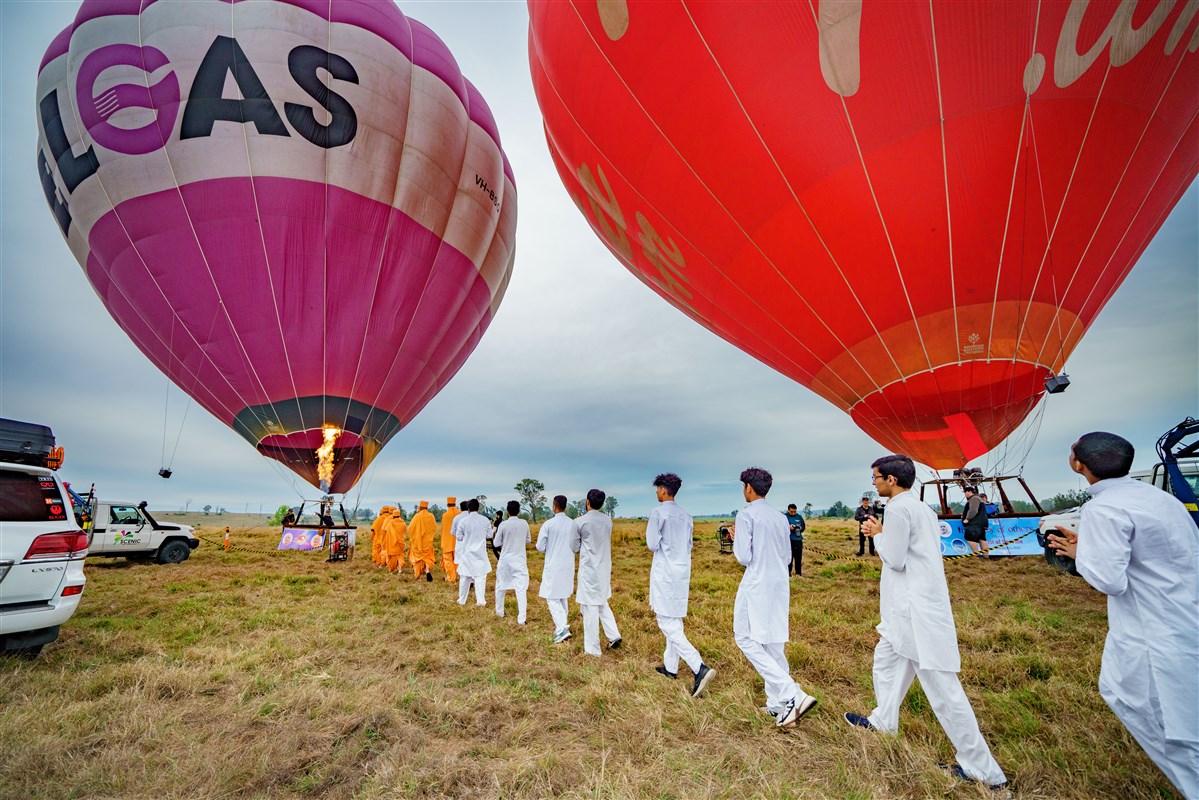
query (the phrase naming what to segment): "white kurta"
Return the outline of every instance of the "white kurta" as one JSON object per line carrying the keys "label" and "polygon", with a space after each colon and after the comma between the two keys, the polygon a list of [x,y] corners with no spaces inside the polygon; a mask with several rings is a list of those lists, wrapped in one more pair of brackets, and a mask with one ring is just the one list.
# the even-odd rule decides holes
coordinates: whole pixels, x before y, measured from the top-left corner
{"label": "white kurta", "polygon": [[576,601],[579,605],[604,605],[611,596],[611,544],[613,523],[610,517],[597,510],[591,510],[575,520],[577,544],[574,548],[579,552],[578,577]]}
{"label": "white kurta", "polygon": [[540,597],[550,599],[568,599],[574,590],[575,553],[580,548],[575,524],[564,512],[560,512],[541,525],[535,549],[545,554],[545,558],[539,593]]}
{"label": "white kurta", "polygon": [[1099,481],[1087,489],[1094,497],[1082,507],[1075,565],[1087,583],[1108,595],[1108,628],[1098,688],[1111,706],[1116,699],[1134,708],[1158,707],[1166,740],[1199,743],[1199,530],[1178,499],[1148,484],[1125,477]]}
{"label": "white kurta", "polygon": [[495,589],[497,593],[509,590],[527,591],[529,583],[526,548],[531,541],[531,535],[528,523],[519,517],[511,517],[502,522],[496,530],[493,540],[494,545],[500,549],[500,555],[496,568]]}
{"label": "white kurta", "polygon": [[917,669],[959,672],[961,667],[956,632],[944,570],[938,521],[932,509],[918,500],[909,490],[889,500],[882,533],[874,537],[877,552],[883,564],[880,586],[880,621],[877,632],[890,643],[897,654],[914,662]]}
{"label": "white kurta", "polygon": [[693,521],[691,516],[673,501],[666,501],[661,503],[650,512],[646,532],[646,543],[649,550],[653,552],[650,575],[649,605],[658,616],[677,618],[686,617],[687,610],[693,541]]}
{"label": "white kurta", "polygon": [[[734,631],[762,644],[783,643],[789,640],[789,578],[787,568],[791,560],[789,526],[785,516],[761,498],[751,503],[737,514],[734,541],[734,555],[746,569],[736,596],[734,608]],[[749,629],[738,631],[738,620]]]}
{"label": "white kurta", "polygon": [[491,572],[491,565],[486,553],[487,540],[491,527],[487,519],[474,512],[467,512],[456,517],[452,525],[457,543],[455,548],[454,557],[460,576],[480,578]]}

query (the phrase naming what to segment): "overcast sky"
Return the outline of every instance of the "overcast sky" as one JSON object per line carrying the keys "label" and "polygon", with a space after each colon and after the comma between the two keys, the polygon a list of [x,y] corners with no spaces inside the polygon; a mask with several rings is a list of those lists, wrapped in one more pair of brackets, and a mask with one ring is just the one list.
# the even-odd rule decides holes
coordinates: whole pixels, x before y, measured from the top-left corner
{"label": "overcast sky", "polygon": [[[679,501],[695,514],[725,513],[743,504],[737,475],[745,466],[760,465],[774,472],[776,505],[851,503],[868,487],[868,464],[884,452],[836,408],[694,324],[646,289],[603,248],[563,189],[549,158],[527,64],[527,9],[523,2],[400,2],[401,10],[437,31],[494,111],[519,188],[517,259],[508,294],[482,342],[452,382],[388,445],[348,501],[374,508],[389,502],[486,494],[492,503],[513,498],[512,486],[524,476],[542,479],[548,491],[576,498],[596,486],[618,497],[622,514],[644,515],[654,503],[650,482],[657,472],[675,471],[685,479]],[[66,450],[65,479],[84,486],[94,481],[103,497],[148,501],[160,510],[208,504],[253,512],[319,494],[264,457],[166,381],[109,317],[66,246],[46,206],[36,173],[35,73],[48,42],[73,19],[78,2],[0,0],[0,416],[49,424]],[[1138,449],[1137,468],[1152,466],[1156,437],[1199,408],[1199,196],[1193,184],[1115,297],[1098,318],[1066,366],[1073,386],[1048,401],[1024,473],[1041,497],[1082,485],[1064,464],[1069,444],[1085,431],[1103,428],[1126,435]],[[155,475],[166,461],[176,472],[168,482]]]}

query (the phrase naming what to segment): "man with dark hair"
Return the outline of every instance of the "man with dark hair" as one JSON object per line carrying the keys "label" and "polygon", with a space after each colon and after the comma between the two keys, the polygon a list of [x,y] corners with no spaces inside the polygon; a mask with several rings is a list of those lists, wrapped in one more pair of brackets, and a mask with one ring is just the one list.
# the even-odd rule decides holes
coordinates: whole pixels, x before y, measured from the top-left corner
{"label": "man with dark hair", "polygon": [[493,536],[493,546],[500,552],[496,568],[495,591],[495,606],[497,616],[504,617],[505,592],[512,590],[516,597],[518,608],[517,624],[524,625],[527,617],[527,590],[529,582],[526,547],[532,540],[528,523],[519,517],[520,503],[514,500],[507,503],[508,518],[499,524]]}
{"label": "man with dark hair", "polygon": [[491,529],[490,524],[487,519],[478,514],[479,504],[478,500],[473,498],[466,501],[466,511],[454,524],[456,540],[455,556],[459,578],[459,605],[465,605],[471,584],[474,584],[476,604],[480,606],[485,605],[485,591],[486,577],[491,571],[491,565],[486,553],[487,537]]}
{"label": "man with dark hair", "polygon": [[568,600],[574,589],[575,565],[575,555],[580,546],[575,522],[566,515],[567,500],[564,495],[557,495],[552,499],[554,516],[541,525],[536,545],[537,550],[545,554],[539,597],[545,599],[554,624],[553,643],[561,643],[572,636],[568,621]]}
{"label": "man with dark hair", "polygon": [[694,676],[691,697],[698,698],[717,673],[705,664],[696,648],[688,641],[684,633],[683,620],[687,613],[693,539],[693,521],[691,515],[677,505],[674,499],[683,482],[673,472],[655,476],[653,483],[659,504],[651,512],[647,522],[646,543],[653,556],[651,567],[649,602],[666,641],[662,665],[654,669],[668,678],[677,679],[679,659],[686,661]]}
{"label": "man with dark hair", "polygon": [[876,555],[874,540],[864,534],[864,523],[872,516],[876,516],[872,507],[870,498],[864,495],[861,499],[859,507],[855,510],[854,519],[858,522],[859,528],[858,534],[859,538],[859,549],[857,553],[859,557],[864,556],[866,551],[867,543],[869,543],[869,551],[871,556]]}
{"label": "man with dark hair", "polygon": [[957,639],[940,547],[940,532],[936,514],[910,492],[915,480],[915,466],[907,455],[890,455],[872,463],[872,479],[878,495],[888,498],[885,527],[872,516],[864,525],[865,534],[875,538],[883,567],[880,583],[880,624],[876,627],[880,637],[874,653],[873,680],[877,706],[869,716],[848,712],[843,717],[851,726],[897,734],[900,708],[913,679],[917,677],[938,721],[956,749],[957,762],[950,767],[950,774],[967,781],[980,781],[996,790],[1007,784],[1007,778],[991,754],[958,677],[960,662]]}
{"label": "man with dark hair", "polygon": [[1069,461],[1071,469],[1086,479],[1092,499],[1082,505],[1077,534],[1064,527],[1049,536],[1050,546],[1075,560],[1076,571],[1092,586],[1108,596],[1109,630],[1103,651],[1099,684],[1100,695],[1152,760],[1187,800],[1199,799],[1199,544],[1199,530],[1181,502],[1154,486],[1127,477],[1135,453],[1131,443],[1111,433],[1088,433],[1072,446]]}
{"label": "man with dark hair", "polygon": [[772,485],[772,475],[764,469],[751,468],[740,473],[744,498],[749,505],[737,514],[734,539],[734,556],[746,568],[735,599],[733,629],[736,643],[764,680],[768,714],[775,716],[777,727],[790,727],[816,704],[816,699],[806,694],[791,677],[784,646],[789,639],[789,582],[786,570],[791,558],[788,526],[785,516],[764,500]]}
{"label": "man with dark hair", "polygon": [[789,527],[789,536],[791,552],[791,560],[788,565],[788,575],[792,574],[792,569],[797,577],[801,575],[803,547],[803,534],[807,528],[804,518],[799,514],[797,505],[793,503],[787,506],[786,516]]}
{"label": "man with dark hair", "polygon": [[601,511],[607,495],[602,490],[592,489],[587,492],[585,504],[586,513],[574,520],[577,542],[572,548],[579,552],[578,577],[576,599],[582,613],[584,628],[584,653],[601,657],[599,630],[601,624],[610,649],[620,648],[622,641],[616,621],[608,603],[611,596],[611,559],[612,519]]}
{"label": "man with dark hair", "polygon": [[966,501],[963,509],[962,520],[964,537],[973,553],[987,558],[985,553],[980,552],[985,545],[987,529],[989,522],[987,512],[975,486],[967,485],[964,490]]}

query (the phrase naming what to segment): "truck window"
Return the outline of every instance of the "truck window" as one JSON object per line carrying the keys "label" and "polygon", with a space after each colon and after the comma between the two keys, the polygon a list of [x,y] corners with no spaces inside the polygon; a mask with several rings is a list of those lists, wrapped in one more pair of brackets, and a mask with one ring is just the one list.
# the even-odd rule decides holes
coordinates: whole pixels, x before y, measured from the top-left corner
{"label": "truck window", "polygon": [[59,521],[67,519],[67,509],[53,477],[16,471],[0,471],[0,520],[16,522],[39,521]]}
{"label": "truck window", "polygon": [[143,523],[136,507],[130,506],[112,506],[110,510],[110,515],[112,524],[129,524],[138,525]]}

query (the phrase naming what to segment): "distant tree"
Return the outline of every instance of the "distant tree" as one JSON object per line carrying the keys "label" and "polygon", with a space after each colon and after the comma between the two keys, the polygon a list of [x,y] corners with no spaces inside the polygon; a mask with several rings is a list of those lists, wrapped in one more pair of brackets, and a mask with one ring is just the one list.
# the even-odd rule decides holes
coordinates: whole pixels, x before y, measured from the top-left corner
{"label": "distant tree", "polygon": [[193,501],[193,499],[189,498],[185,501],[185,505],[184,512],[186,513],[190,505]]}
{"label": "distant tree", "polygon": [[499,509],[487,504],[487,495],[478,495],[475,499],[479,501],[480,507],[479,514],[493,520],[496,514]]}
{"label": "distant tree", "polygon": [[811,502],[807,502],[804,506],[803,511],[804,516],[810,518],[812,515],[813,510],[813,506]]}
{"label": "distant tree", "polygon": [[852,511],[846,504],[841,501],[837,501],[827,509],[824,516],[831,518],[847,518],[852,515]]}
{"label": "distant tree", "polygon": [[377,513],[371,509],[364,507],[357,509],[357,510],[354,516],[358,519],[362,520],[373,521]]}
{"label": "distant tree", "polygon": [[583,515],[586,511],[584,500],[576,500],[568,503],[566,511],[568,517],[573,519]]}
{"label": "distant tree", "polygon": [[1053,496],[1045,503],[1045,507],[1051,511],[1055,511],[1078,507],[1082,505],[1091,498],[1090,494],[1083,490],[1070,490]]}
{"label": "distant tree", "polygon": [[608,495],[603,505],[603,511],[611,517],[615,517],[615,511],[619,504],[618,499],[614,496]]}
{"label": "distant tree", "polygon": [[539,516],[549,516],[544,514],[546,498],[544,494],[545,486],[541,481],[530,478],[524,478],[513,487],[521,499],[522,506],[528,510],[535,524]]}
{"label": "distant tree", "polygon": [[436,520],[439,524],[445,512],[445,509],[441,508],[439,504],[434,504],[429,507],[430,514],[431,512]]}
{"label": "distant tree", "polygon": [[1018,513],[1036,513],[1036,508],[1031,502],[1022,500],[1011,501],[1012,510]]}
{"label": "distant tree", "polygon": [[204,513],[206,516],[209,515],[213,507],[212,504],[206,504],[203,508]]}
{"label": "distant tree", "polygon": [[269,523],[269,525],[276,526],[282,524],[282,518],[290,509],[288,505],[280,505],[277,509]]}
{"label": "distant tree", "polygon": [[222,507],[218,507],[218,515],[222,515],[226,512],[226,508]]}

